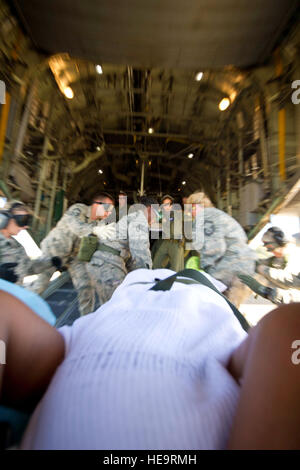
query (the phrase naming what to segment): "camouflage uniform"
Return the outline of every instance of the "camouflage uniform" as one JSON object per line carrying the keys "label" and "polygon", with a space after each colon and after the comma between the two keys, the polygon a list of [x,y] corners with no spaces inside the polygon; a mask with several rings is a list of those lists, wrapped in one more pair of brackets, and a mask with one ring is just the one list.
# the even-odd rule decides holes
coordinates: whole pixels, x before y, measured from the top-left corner
{"label": "camouflage uniform", "polygon": [[[267,263],[261,263],[259,268],[260,270],[259,274],[263,276],[262,281],[265,285],[267,279],[269,286],[277,289],[277,297],[282,299],[283,303],[300,302],[300,248],[291,244],[286,247],[284,258],[278,258],[272,257],[269,266],[263,265]],[[281,264],[283,265],[283,269],[281,269]]]}
{"label": "camouflage uniform", "polygon": [[208,273],[229,287],[242,288],[242,283],[236,279],[236,275],[240,273],[253,275],[255,271],[255,262],[256,256],[255,252],[248,247],[246,234],[238,222],[226,213],[216,208],[204,208],[197,218],[197,230],[199,230],[199,240],[196,240],[194,223],[193,230],[193,249],[199,252],[201,261],[201,267]]}
{"label": "camouflage uniform", "polygon": [[[91,221],[90,217],[91,207],[79,203],[71,206],[65,213],[56,226],[49,233],[41,243],[42,252],[51,256],[59,256],[62,260],[62,264],[68,268],[74,286],[77,291],[79,307],[81,315],[95,311],[95,290],[92,286],[86,269],[87,263],[77,260],[76,257],[79,247],[81,237],[90,235],[98,222],[96,221]],[[40,294],[46,288],[55,268],[41,274],[33,285],[31,289]]]}
{"label": "camouflage uniform", "polygon": [[28,257],[25,250],[22,245],[18,242],[13,237],[7,238],[0,232],[0,263],[17,263],[17,265],[14,269],[15,273],[19,278],[17,284],[22,285],[24,277],[27,276],[37,274],[49,269],[52,265],[51,256],[47,256],[32,260]]}
{"label": "camouflage uniform", "polygon": [[110,299],[115,289],[121,284],[127,273],[126,263],[130,258],[130,270],[141,268],[151,268],[152,264],[149,239],[149,230],[148,223],[145,216],[142,211],[136,211],[124,216],[116,225],[116,235],[115,239],[105,240],[99,243],[113,249],[119,251],[119,255],[106,251],[102,251],[99,249],[95,252],[87,266],[90,277],[97,292],[101,305]]}

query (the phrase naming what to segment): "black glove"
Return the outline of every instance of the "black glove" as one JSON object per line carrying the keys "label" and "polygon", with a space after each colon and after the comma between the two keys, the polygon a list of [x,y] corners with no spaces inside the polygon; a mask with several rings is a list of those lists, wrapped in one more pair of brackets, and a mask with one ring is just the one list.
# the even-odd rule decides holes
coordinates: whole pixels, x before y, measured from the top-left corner
{"label": "black glove", "polygon": [[4,263],[0,265],[0,278],[1,278],[10,282],[14,283],[18,281],[18,277],[15,273],[14,269],[17,265],[19,263]]}
{"label": "black glove", "polygon": [[62,261],[60,257],[55,256],[51,258],[52,265],[58,269],[60,269],[62,266]]}

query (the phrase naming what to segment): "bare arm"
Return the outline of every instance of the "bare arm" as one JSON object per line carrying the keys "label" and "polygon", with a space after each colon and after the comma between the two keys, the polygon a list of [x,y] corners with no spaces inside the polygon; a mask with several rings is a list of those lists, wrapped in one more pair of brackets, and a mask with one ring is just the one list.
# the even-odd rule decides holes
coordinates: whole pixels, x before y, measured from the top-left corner
{"label": "bare arm", "polygon": [[0,291],[0,339],[6,344],[6,365],[0,365],[0,403],[8,406],[23,407],[34,406],[44,393],[57,367],[64,358],[64,342],[60,333],[39,317],[28,307],[19,300],[6,292]]}
{"label": "bare arm", "polygon": [[228,445],[230,449],[300,449],[300,410],[299,406],[300,386],[300,365],[292,361],[293,349],[292,344],[300,339],[300,304],[296,303],[282,306],[268,314],[251,330],[249,336],[233,354],[229,363],[228,368],[234,377],[242,380],[240,396],[233,425],[231,436]]}

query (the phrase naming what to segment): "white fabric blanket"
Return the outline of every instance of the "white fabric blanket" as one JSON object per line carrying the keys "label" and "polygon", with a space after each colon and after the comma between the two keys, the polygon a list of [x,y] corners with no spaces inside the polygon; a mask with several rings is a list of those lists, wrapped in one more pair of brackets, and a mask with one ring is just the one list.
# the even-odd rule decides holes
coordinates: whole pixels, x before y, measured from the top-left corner
{"label": "white fabric blanket", "polygon": [[79,319],[71,326],[59,329],[65,340],[66,348],[65,359],[57,371],[46,393],[34,413],[24,437],[22,447],[26,449],[223,449],[226,445],[240,389],[225,367],[232,352],[246,336],[225,300],[206,286],[175,283],[170,291],[149,291],[155,278],[163,279],[174,273],[169,270],[138,270],[129,274],[115,292],[110,300],[95,312]]}

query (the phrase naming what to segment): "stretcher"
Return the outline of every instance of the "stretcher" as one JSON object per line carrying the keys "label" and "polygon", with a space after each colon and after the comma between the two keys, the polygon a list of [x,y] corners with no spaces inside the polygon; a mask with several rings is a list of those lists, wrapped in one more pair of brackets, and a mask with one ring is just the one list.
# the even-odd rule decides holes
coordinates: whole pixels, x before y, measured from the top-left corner
{"label": "stretcher", "polygon": [[[77,303],[76,296],[57,319],[45,299],[43,299],[37,295],[27,290],[13,284],[3,281],[5,284],[1,286],[2,279],[0,282],[0,289],[7,291],[19,298],[40,316],[54,326],[59,327],[72,322]],[[223,297],[230,307],[233,313],[245,331],[248,331],[250,326],[244,317],[234,305],[216,288],[204,274],[194,269],[185,269],[161,280],[158,279],[154,285],[148,288],[151,290],[170,290],[175,282],[187,284],[200,284],[206,286]],[[5,407],[0,407],[0,449],[6,448],[20,442],[23,433],[30,417],[30,412],[26,412]],[[43,295],[46,299],[57,291],[52,286],[49,292]],[[61,287],[65,284],[60,281],[59,285]]]}

